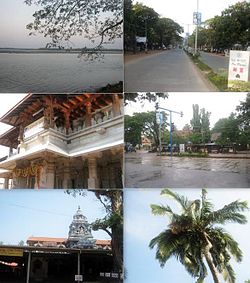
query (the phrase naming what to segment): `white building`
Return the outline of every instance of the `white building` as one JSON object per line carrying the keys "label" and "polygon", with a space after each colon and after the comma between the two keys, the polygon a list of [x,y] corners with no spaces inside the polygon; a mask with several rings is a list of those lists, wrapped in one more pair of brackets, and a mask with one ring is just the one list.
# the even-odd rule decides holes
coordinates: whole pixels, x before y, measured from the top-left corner
{"label": "white building", "polygon": [[78,95],[68,94],[49,95],[29,94],[16,105],[0,118],[0,122],[10,125],[12,128],[0,136],[0,145],[9,147],[9,156],[0,157],[0,178],[5,178],[4,187],[7,188],[74,188],[122,188],[123,148],[123,105],[122,94],[82,94]]}

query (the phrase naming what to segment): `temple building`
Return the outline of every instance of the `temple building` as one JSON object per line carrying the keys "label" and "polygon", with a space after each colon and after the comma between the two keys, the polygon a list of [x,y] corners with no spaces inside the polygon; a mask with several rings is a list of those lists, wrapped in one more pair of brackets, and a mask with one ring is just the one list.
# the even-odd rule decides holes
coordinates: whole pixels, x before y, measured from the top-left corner
{"label": "temple building", "polygon": [[55,188],[64,189],[87,188],[91,189],[104,188],[122,188],[123,156],[123,99],[122,94],[86,94],[55,94],[49,95],[29,94],[0,118],[0,122],[10,125],[12,128],[0,136],[0,145],[10,148],[8,156],[0,157],[0,178],[4,178],[4,188],[25,188],[36,189]]}
{"label": "temple building", "polygon": [[25,283],[44,282],[83,282],[104,282],[102,281],[118,282],[122,282],[122,274],[113,271],[114,266],[113,255],[111,247],[111,240],[102,240],[94,239],[92,235],[91,226],[79,207],[74,216],[69,228],[68,238],[36,237],[28,237],[26,246],[0,246],[0,274],[0,282],[5,282],[5,280],[12,283],[27,282]]}
{"label": "temple building", "polygon": [[73,219],[69,227],[68,238],[62,238],[40,237],[34,237],[32,236],[27,239],[27,245],[29,246],[38,247],[71,248],[96,249],[102,249],[111,250],[111,240],[97,240],[93,238],[92,234],[91,227],[79,206],[76,212],[73,217]]}

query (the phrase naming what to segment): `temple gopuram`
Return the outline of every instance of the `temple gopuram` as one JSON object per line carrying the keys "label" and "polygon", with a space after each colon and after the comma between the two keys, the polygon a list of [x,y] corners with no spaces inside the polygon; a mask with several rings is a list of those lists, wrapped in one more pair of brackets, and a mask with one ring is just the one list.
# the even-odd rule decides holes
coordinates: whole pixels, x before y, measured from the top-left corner
{"label": "temple gopuram", "polygon": [[0,178],[4,178],[4,188],[8,189],[13,188],[42,189],[50,188],[69,189],[85,188],[94,189],[102,188],[106,189],[113,188],[122,188],[123,156],[123,94],[53,94],[49,95],[35,94],[29,94],[0,118],[1,122],[13,127],[0,136],[0,145],[10,148],[8,156],[0,156]]}

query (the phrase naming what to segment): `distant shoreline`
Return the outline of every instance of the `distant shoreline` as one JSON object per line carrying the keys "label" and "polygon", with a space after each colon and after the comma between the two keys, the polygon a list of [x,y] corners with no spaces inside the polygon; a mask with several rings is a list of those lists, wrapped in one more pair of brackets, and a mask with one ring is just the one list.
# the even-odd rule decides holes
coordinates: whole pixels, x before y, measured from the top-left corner
{"label": "distant shoreline", "polygon": [[[81,49],[60,49],[62,50],[56,49],[48,49],[42,48],[38,49],[20,48],[0,48],[0,53],[4,53],[11,54],[11,53],[18,54],[54,54],[58,53],[63,54],[76,54],[81,52],[83,50]],[[103,49],[101,50],[95,50],[98,52],[100,51],[105,54],[122,54],[123,52],[123,50],[119,49]],[[93,49],[88,49],[84,52],[86,53],[90,53],[94,51]]]}

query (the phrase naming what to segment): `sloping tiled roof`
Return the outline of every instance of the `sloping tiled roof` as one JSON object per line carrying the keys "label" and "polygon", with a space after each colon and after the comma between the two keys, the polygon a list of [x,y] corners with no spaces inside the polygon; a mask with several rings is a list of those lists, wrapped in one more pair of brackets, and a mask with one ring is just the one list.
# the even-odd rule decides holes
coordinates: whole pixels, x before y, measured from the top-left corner
{"label": "sloping tiled roof", "polygon": [[108,245],[111,245],[111,241],[109,240],[96,240],[96,245],[106,245],[104,246]]}
{"label": "sloping tiled roof", "polygon": [[67,241],[67,238],[60,238],[44,237],[29,237],[27,240],[27,242],[32,242],[30,241],[39,242],[48,242],[63,243]]}

